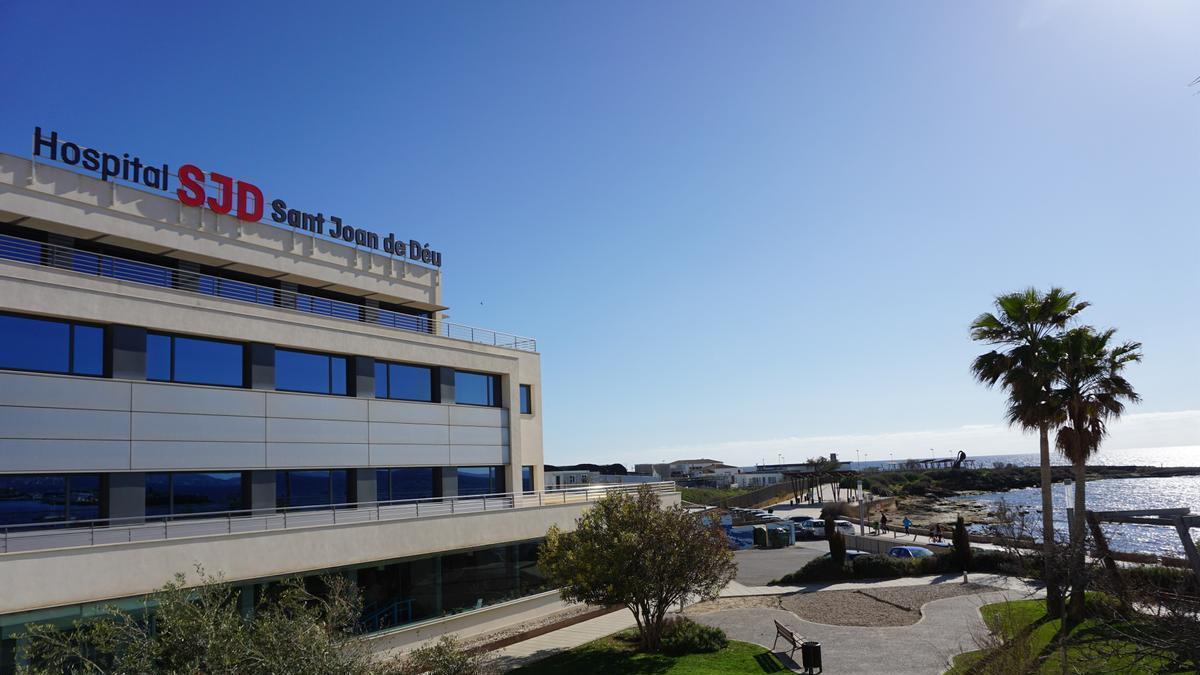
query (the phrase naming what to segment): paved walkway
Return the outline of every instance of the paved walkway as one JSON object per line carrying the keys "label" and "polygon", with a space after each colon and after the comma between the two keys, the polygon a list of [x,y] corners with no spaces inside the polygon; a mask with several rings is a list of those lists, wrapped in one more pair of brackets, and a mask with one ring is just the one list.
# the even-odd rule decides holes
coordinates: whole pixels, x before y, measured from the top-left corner
{"label": "paved walkway", "polygon": [[754,643],[771,649],[775,635],[774,619],[805,637],[821,643],[824,672],[833,675],[873,675],[879,673],[906,675],[936,675],[944,671],[955,655],[979,648],[977,640],[988,632],[978,609],[985,604],[1026,597],[1024,593],[1001,591],[936,600],[922,607],[922,619],[913,625],[896,627],[858,627],[826,625],[803,620],[788,611],[764,608],[722,610],[691,617],[696,621],[721,628],[731,639]]}
{"label": "paved walkway", "polygon": [[[799,592],[810,592],[836,590],[845,590],[961,583],[963,578],[960,573],[914,577],[903,577],[891,579],[833,583],[828,582],[812,583],[790,586],[748,586],[733,581],[720,593],[720,597],[736,597],[762,595],[782,595]],[[969,582],[991,586],[1018,594],[1033,595],[1039,592],[1043,586],[1020,578],[1003,575],[975,573],[969,575]]]}
{"label": "paved walkway", "polygon": [[570,649],[634,626],[636,622],[632,613],[627,608],[563,628],[494,651],[501,673]]}

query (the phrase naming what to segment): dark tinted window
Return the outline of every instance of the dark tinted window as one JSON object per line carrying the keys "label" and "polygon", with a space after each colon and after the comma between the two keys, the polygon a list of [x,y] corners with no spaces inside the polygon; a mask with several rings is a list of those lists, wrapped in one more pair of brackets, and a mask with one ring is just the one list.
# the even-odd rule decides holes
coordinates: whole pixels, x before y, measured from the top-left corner
{"label": "dark tinted window", "polygon": [[100,476],[93,474],[47,475],[32,474],[0,475],[0,525],[41,524],[53,525],[69,520],[89,520],[99,518],[100,490]]}
{"label": "dark tinted window", "polygon": [[88,375],[103,375],[104,333],[101,327],[30,317],[0,314],[0,368]]}
{"label": "dark tinted window", "polygon": [[244,383],[243,366],[244,346],[241,344],[208,339],[156,334],[147,334],[147,378],[153,380],[241,387]]}
{"label": "dark tinted window", "polygon": [[146,473],[146,515],[180,515],[242,510],[241,472],[174,472],[170,473]]}
{"label": "dark tinted window", "polygon": [[328,506],[332,504],[345,504],[348,500],[348,472],[344,470],[300,470],[277,472],[277,506],[282,507],[311,507]]}
{"label": "dark tinted window", "polygon": [[280,349],[275,349],[275,374],[277,390],[344,395],[347,391],[346,357]]}
{"label": "dark tinted window", "polygon": [[519,385],[520,399],[520,414],[532,414],[531,385],[521,384]]}
{"label": "dark tinted window", "polygon": [[381,398],[418,401],[433,401],[432,368],[405,364],[376,362],[376,397]]}
{"label": "dark tinted window", "polygon": [[533,467],[531,466],[522,466],[522,490],[525,492],[530,492],[534,490]]}
{"label": "dark tinted window", "polygon": [[458,493],[462,496],[480,495],[497,493],[501,491],[497,483],[497,472],[496,467],[459,467],[457,471],[458,485]]}
{"label": "dark tinted window", "polygon": [[497,395],[499,377],[494,375],[461,371],[455,371],[455,402],[461,404],[488,406],[500,406]]}
{"label": "dark tinted window", "polygon": [[434,483],[433,476],[434,468],[399,468],[390,470],[391,499],[396,500],[429,498],[434,496]]}

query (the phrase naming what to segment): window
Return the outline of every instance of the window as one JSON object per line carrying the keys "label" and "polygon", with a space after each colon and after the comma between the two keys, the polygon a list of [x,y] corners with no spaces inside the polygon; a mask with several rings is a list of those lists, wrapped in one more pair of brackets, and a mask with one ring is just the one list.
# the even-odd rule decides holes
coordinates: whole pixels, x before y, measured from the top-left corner
{"label": "window", "polygon": [[277,390],[342,395],[347,395],[347,357],[280,349],[275,349],[275,377]]}
{"label": "window", "polygon": [[459,467],[457,471],[458,487],[458,495],[465,496],[495,494],[502,491],[499,482],[499,473],[496,467]]}
{"label": "window", "polygon": [[429,498],[434,496],[434,468],[404,468],[380,469],[376,470],[377,494],[377,501],[391,501]]}
{"label": "window", "polygon": [[243,361],[244,357],[244,348],[243,344],[207,339],[149,333],[147,337],[147,379],[151,380],[240,387],[244,385]]}
{"label": "window", "polygon": [[375,378],[376,398],[385,398],[415,401],[433,401],[433,369],[429,367],[395,363],[377,362],[375,364]]}
{"label": "window", "polygon": [[489,374],[460,371],[455,371],[455,403],[471,405],[499,407],[499,376]]}
{"label": "window", "polygon": [[171,472],[171,473],[146,473],[145,484],[146,516],[201,514],[242,510],[242,474],[238,472]]}
{"label": "window", "polygon": [[348,498],[348,470],[297,470],[276,472],[276,483],[277,506],[281,508],[294,507],[316,507],[347,504]]}
{"label": "window", "polygon": [[521,414],[532,414],[532,402],[531,385],[521,384],[519,386],[520,400],[519,402]]}
{"label": "window", "polygon": [[104,350],[104,330],[100,327],[61,321],[14,315],[0,314],[0,368],[99,376],[103,374]]}
{"label": "window", "polygon": [[31,474],[0,475],[0,525],[40,524],[55,525],[65,521],[88,520],[100,518],[100,476],[95,474],[44,475]]}
{"label": "window", "polygon": [[534,488],[533,466],[522,466],[522,491],[527,492],[532,492]]}

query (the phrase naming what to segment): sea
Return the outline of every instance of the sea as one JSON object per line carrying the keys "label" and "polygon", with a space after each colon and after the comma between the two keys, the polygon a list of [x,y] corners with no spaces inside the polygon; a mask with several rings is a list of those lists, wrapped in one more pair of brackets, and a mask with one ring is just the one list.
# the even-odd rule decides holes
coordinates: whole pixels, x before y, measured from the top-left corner
{"label": "sea", "polygon": [[[1093,510],[1130,510],[1135,509],[1190,508],[1193,513],[1200,513],[1200,476],[1185,477],[1110,479],[1088,481],[1086,491],[1087,506]],[[1105,523],[1103,527],[1111,548],[1115,550],[1181,557],[1185,556],[1179,536],[1173,527]],[[1090,464],[1118,466],[1200,467],[1200,445],[1153,448],[1102,450]],[[977,495],[961,498],[991,505],[1004,501],[1009,505],[1025,511],[1027,517],[1040,523],[1041,491],[1036,487]],[[1039,463],[1038,454],[1032,453],[973,457],[979,467],[989,467],[996,463],[1035,466]],[[1068,501],[1073,505],[1073,494],[1064,485],[1056,484],[1053,493],[1055,527],[1065,532]],[[1068,464],[1062,457],[1052,452],[1052,465]],[[1192,529],[1193,538],[1200,537],[1200,530]]]}

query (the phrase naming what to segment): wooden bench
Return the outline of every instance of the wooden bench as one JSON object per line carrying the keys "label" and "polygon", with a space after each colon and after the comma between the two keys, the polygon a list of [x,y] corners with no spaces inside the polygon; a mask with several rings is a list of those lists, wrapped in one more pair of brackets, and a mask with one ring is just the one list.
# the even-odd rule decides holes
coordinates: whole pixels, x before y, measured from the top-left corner
{"label": "wooden bench", "polygon": [[776,634],[775,640],[773,643],[772,650],[773,652],[781,636],[788,644],[792,645],[789,654],[789,659],[793,656],[795,651],[800,648],[804,638],[782,625],[778,620],[775,620]]}

